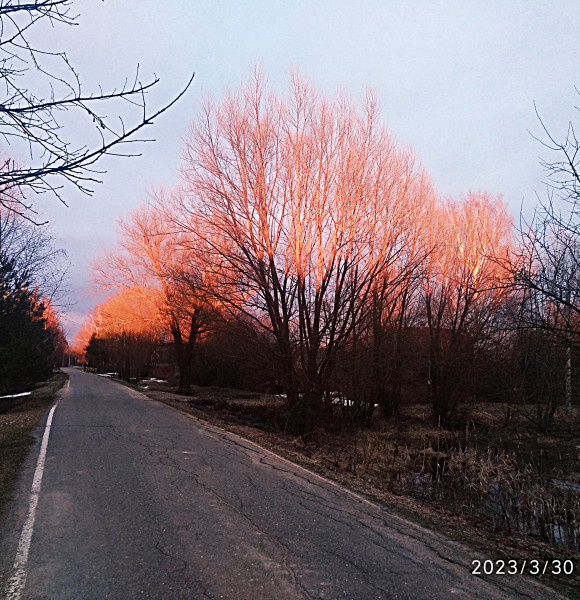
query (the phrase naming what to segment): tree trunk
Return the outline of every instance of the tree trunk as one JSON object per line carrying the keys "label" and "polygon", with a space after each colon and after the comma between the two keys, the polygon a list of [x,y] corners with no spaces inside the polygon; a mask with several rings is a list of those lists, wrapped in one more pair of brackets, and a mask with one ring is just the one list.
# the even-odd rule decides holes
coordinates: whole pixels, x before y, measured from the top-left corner
{"label": "tree trunk", "polygon": [[174,318],[172,329],[178,361],[179,377],[179,384],[177,393],[181,395],[191,395],[192,371],[192,363],[193,355],[199,329],[198,315],[195,311],[190,318],[190,329],[188,339],[184,342],[178,320]]}
{"label": "tree trunk", "polygon": [[179,379],[179,384],[177,393],[181,395],[191,395],[191,379],[192,371],[191,367],[192,355],[191,348],[189,343],[176,345],[176,350],[178,359]]}
{"label": "tree trunk", "polygon": [[566,350],[566,358],[565,381],[565,404],[566,414],[569,415],[572,413],[572,347],[569,341]]}

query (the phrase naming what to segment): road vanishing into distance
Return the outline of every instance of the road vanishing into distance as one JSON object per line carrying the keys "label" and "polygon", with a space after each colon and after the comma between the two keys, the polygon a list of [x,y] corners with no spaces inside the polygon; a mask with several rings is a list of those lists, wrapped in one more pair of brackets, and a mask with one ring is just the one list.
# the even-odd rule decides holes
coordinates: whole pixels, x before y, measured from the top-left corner
{"label": "road vanishing into distance", "polygon": [[[243,439],[203,423],[110,380],[74,369],[66,369],[70,377],[53,414],[47,444],[39,443],[47,428],[43,425],[0,530],[0,594],[7,598],[64,600],[201,599],[256,600],[323,599],[373,600],[378,599],[557,598],[555,593],[519,576],[477,577],[470,573],[471,560],[477,557],[472,551],[390,513],[388,509],[374,504]],[[36,466],[44,447],[44,471]],[[30,492],[36,479],[36,496]],[[39,469],[43,478],[38,489]],[[31,524],[31,496],[34,518]]]}

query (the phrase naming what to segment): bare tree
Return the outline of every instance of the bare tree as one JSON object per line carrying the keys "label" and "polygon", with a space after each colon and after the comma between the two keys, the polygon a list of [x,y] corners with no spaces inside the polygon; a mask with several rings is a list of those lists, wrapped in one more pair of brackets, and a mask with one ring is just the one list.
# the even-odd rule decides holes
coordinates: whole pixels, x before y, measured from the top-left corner
{"label": "bare tree", "polygon": [[[6,146],[2,149],[3,160],[0,166],[0,204],[33,219],[36,212],[27,193],[51,193],[64,202],[61,192],[65,181],[89,195],[101,172],[95,170],[95,163],[105,155],[136,156],[135,152],[128,149],[128,145],[139,140],[136,135],[177,101],[190,86],[193,76],[182,91],[171,101],[157,109],[148,110],[145,96],[160,80],[156,77],[145,83],[141,82],[138,67],[133,81],[126,80],[121,87],[109,91],[87,92],[82,88],[79,76],[64,53],[50,51],[36,46],[33,39],[38,24],[48,22],[55,27],[76,25],[78,15],[74,13],[72,0],[0,0],[0,77],[2,85],[0,108],[0,137]],[[75,145],[66,135],[66,113],[81,123],[84,139],[82,145]],[[27,147],[28,165],[20,165],[11,158],[6,145]],[[123,113],[119,101],[136,115],[126,124],[119,114]],[[114,115],[105,116],[113,108]]]}
{"label": "bare tree", "polygon": [[217,259],[226,262],[233,286],[221,299],[233,311],[252,319],[276,340],[282,385],[288,397],[289,426],[298,432],[309,432],[319,422],[325,407],[325,393],[339,350],[369,307],[368,298],[376,277],[386,272],[404,250],[406,225],[412,217],[414,179],[420,176],[409,154],[399,151],[379,123],[376,103],[371,96],[360,113],[344,98],[330,100],[319,97],[310,85],[294,75],[288,100],[267,94],[263,76],[258,71],[238,93],[229,95],[217,109],[209,101],[187,140],[184,179],[188,196],[182,197],[180,226],[205,238]]}
{"label": "bare tree", "polygon": [[21,216],[10,204],[8,208],[0,204],[0,252],[13,262],[14,267],[20,274],[25,274],[29,285],[33,286],[41,298],[55,306],[59,306],[66,288],[65,284],[67,268],[65,251],[55,247],[55,241],[47,225],[37,226]]}
{"label": "bare tree", "polygon": [[549,131],[538,114],[544,133],[544,139],[535,138],[556,157],[551,160],[542,160],[541,164],[547,173],[547,193],[546,200],[541,200],[532,220],[529,224],[523,219],[520,227],[524,250],[516,275],[519,282],[539,292],[554,302],[562,313],[565,320],[572,314],[580,315],[580,142],[577,137],[573,123],[569,122],[567,133],[563,141],[558,141]]}
{"label": "bare tree", "polygon": [[[129,290],[142,295],[144,300],[154,307],[164,328],[173,341],[178,362],[180,377],[178,393],[189,395],[191,388],[193,354],[200,337],[207,329],[213,306],[208,302],[206,289],[211,288],[212,273],[202,253],[197,251],[190,235],[178,232],[162,212],[148,206],[141,206],[126,219],[120,219],[119,247],[106,255],[104,260],[95,265],[96,279],[101,288],[109,288]],[[159,193],[156,201],[161,205],[167,205],[165,194]]]}
{"label": "bare tree", "polygon": [[384,416],[389,417],[398,414],[401,397],[404,330],[413,324],[417,297],[424,265],[434,251],[433,243],[429,235],[435,216],[435,193],[430,182],[425,176],[416,177],[414,173],[408,173],[399,180],[403,183],[398,192],[403,197],[397,201],[384,203],[392,208],[398,206],[401,212],[394,216],[387,239],[391,241],[389,252],[397,251],[394,260],[387,260],[388,266],[374,281],[370,296],[369,327],[371,352],[369,397],[367,404],[367,423],[369,423],[375,405],[381,405]]}
{"label": "bare tree", "polygon": [[531,328],[541,328],[549,332],[557,343],[566,348],[564,366],[565,392],[565,406],[570,413],[572,405],[572,362],[573,348],[580,346],[579,324],[580,320],[580,144],[572,121],[568,125],[567,132],[562,142],[555,138],[538,115],[544,134],[543,139],[537,139],[554,158],[541,160],[547,175],[547,189],[546,200],[541,200],[530,223],[521,218],[520,233],[522,240],[522,252],[513,269],[515,283],[522,289],[525,300],[522,325]]}
{"label": "bare tree", "polygon": [[428,372],[429,389],[435,419],[443,421],[453,415],[461,394],[465,395],[470,361],[474,353],[493,327],[508,292],[509,272],[505,265],[511,254],[513,221],[505,205],[500,198],[492,198],[487,194],[470,194],[461,202],[448,202],[440,206],[440,217],[431,226],[435,250],[429,256],[423,276],[423,292],[426,324],[429,333]]}

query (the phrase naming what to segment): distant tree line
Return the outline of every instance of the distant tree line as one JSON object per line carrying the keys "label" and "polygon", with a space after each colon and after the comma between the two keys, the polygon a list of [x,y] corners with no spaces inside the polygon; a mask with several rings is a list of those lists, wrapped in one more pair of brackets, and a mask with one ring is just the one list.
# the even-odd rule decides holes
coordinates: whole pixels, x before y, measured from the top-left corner
{"label": "distant tree line", "polygon": [[[96,281],[113,295],[89,316],[76,342],[88,361],[131,378],[178,367],[180,393],[187,394],[193,382],[269,389],[285,397],[287,429],[304,434],[340,414],[352,424],[369,425],[378,406],[383,417],[395,416],[406,402],[429,402],[436,422],[450,425],[461,420],[462,407],[475,399],[536,404],[539,420],[549,421],[560,404],[570,410],[576,393],[574,364],[578,357],[580,223],[576,139],[549,146],[565,156],[563,163],[546,163],[554,178],[550,201],[541,207],[532,223],[516,229],[505,203],[485,192],[471,192],[459,200],[441,200],[409,150],[401,150],[380,123],[375,99],[370,95],[360,110],[344,97],[324,98],[302,78],[293,75],[290,93],[285,98],[267,91],[262,74],[255,72],[246,85],[217,104],[208,101],[186,140],[181,184],[176,190],[157,192],[153,204],[145,205],[120,222],[119,245],[95,265]],[[566,217],[556,206],[559,201],[569,208]]]}

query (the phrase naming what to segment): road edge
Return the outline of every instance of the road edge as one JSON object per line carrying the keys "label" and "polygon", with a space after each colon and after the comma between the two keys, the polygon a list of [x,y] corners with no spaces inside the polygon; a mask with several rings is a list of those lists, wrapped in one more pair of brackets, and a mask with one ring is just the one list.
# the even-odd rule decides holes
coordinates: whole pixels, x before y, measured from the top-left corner
{"label": "road edge", "polygon": [[[430,526],[429,521],[422,520],[420,515],[389,504],[388,500],[349,486],[348,480],[332,479],[325,473],[317,472],[313,465],[306,461],[294,460],[299,457],[291,453],[286,454],[282,448],[267,447],[237,431],[227,428],[228,424],[223,422],[219,418],[189,406],[188,410],[148,395],[146,390],[142,390],[131,384],[112,377],[111,381],[129,390],[135,396],[168,408],[180,415],[185,416],[212,433],[235,438],[243,446],[253,451],[257,450],[273,457],[301,471],[345,492],[349,495],[383,513],[387,513],[388,517],[423,532],[428,536],[452,545],[455,554],[461,555],[463,550],[467,549],[472,553],[460,563],[467,569],[472,559],[490,557],[483,554],[484,550],[471,544],[463,539],[457,539],[446,531],[439,531]],[[555,584],[551,581],[543,582],[525,573],[521,579],[540,592],[549,592],[551,599],[571,600],[575,591],[568,586]],[[514,592],[513,588],[506,586],[507,579],[502,575],[485,578],[507,593]],[[254,448],[248,448],[248,444]]]}

